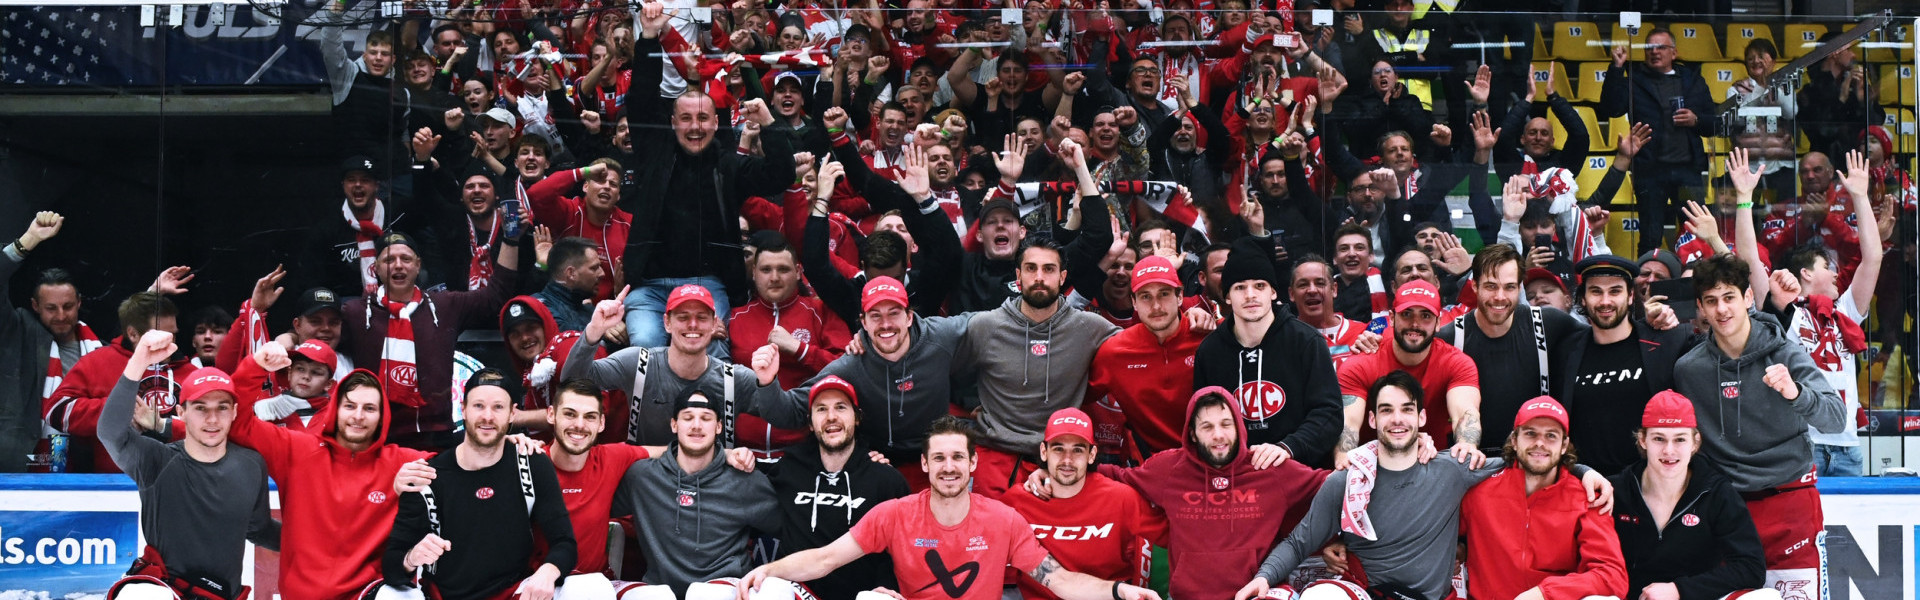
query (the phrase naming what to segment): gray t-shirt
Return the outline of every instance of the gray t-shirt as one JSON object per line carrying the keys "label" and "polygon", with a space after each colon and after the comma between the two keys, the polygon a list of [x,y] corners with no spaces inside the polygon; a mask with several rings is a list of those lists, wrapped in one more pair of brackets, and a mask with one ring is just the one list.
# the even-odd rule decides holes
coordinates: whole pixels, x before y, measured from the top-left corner
{"label": "gray t-shirt", "polygon": [[120,468],[136,483],[142,509],[138,518],[148,545],[157,550],[170,573],[181,576],[211,577],[230,586],[231,593],[240,585],[246,540],[278,551],[281,525],[270,518],[264,458],[253,450],[228,443],[224,457],[212,463],[199,462],[186,453],[182,442],[166,443],[139,434],[131,425],[138,383],[122,376],[107,399],[100,418],[99,438]]}
{"label": "gray t-shirt", "polygon": [[1302,521],[1264,560],[1257,575],[1277,584],[1336,533],[1347,545],[1348,551],[1361,560],[1371,585],[1396,584],[1410,588],[1428,598],[1443,598],[1448,595],[1457,543],[1460,501],[1469,490],[1504,467],[1504,460],[1490,458],[1480,470],[1471,470],[1444,453],[1427,463],[1401,471],[1379,470],[1367,510],[1378,538],[1372,541],[1340,531],[1341,507],[1348,471],[1336,471],[1326,479]]}
{"label": "gray t-shirt", "polygon": [[72,369],[83,355],[82,346],[77,339],[75,341],[69,342],[56,342],[61,362],[63,376]]}

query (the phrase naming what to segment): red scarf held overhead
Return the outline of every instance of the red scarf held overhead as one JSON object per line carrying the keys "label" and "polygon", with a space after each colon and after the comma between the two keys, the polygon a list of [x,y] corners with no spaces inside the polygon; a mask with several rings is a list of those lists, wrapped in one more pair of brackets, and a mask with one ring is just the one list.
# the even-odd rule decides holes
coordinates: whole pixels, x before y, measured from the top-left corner
{"label": "red scarf held overhead", "polygon": [[377,292],[378,298],[388,312],[387,335],[383,344],[380,368],[380,377],[384,389],[391,399],[403,405],[417,408],[425,404],[418,387],[418,371],[416,366],[414,330],[410,319],[420,305],[423,295],[416,287],[407,303],[396,302],[387,297],[385,288],[381,287]]}
{"label": "red scarf held overhead", "polygon": [[1828,325],[1833,325],[1840,331],[1842,345],[1849,353],[1857,354],[1866,350],[1868,346],[1862,328],[1852,319],[1836,309],[1834,298],[1824,295],[1813,295],[1807,299],[1806,306],[1817,330],[1824,330]]}

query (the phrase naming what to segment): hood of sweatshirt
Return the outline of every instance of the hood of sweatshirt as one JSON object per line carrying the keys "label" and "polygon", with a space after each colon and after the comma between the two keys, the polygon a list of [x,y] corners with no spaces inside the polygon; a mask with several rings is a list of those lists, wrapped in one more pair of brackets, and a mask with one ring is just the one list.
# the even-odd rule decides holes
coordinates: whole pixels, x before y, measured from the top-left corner
{"label": "hood of sweatshirt", "polygon": [[[561,334],[556,321],[544,303],[529,295],[521,295],[513,298],[501,306],[498,322],[503,339],[508,333],[508,328],[505,326],[510,317],[518,316],[515,311],[530,311],[540,319],[544,328],[543,341],[550,341]],[[533,362],[522,361],[509,347],[506,352],[516,371],[524,375],[533,367]]]}
{"label": "hood of sweatshirt", "polygon": [[[1197,390],[1189,398],[1182,430],[1184,434],[1183,447],[1189,460],[1199,467],[1204,474],[1232,477],[1252,469],[1247,440],[1248,436],[1244,413],[1233,393],[1218,385]],[[1229,399],[1225,403],[1233,416],[1236,430],[1235,451],[1231,461],[1225,467],[1215,467],[1207,462],[1205,451],[1192,433],[1197,411],[1198,400],[1209,394],[1219,394]]]}
{"label": "hood of sweatshirt", "polygon": [[[337,432],[337,415],[342,394],[341,387],[336,384],[332,390],[329,403],[315,412],[312,420],[319,425],[316,429],[325,440],[333,440]],[[391,405],[375,373],[367,369],[356,369],[351,373],[362,373],[374,378],[376,389],[381,389],[381,398],[380,407],[381,415],[377,433],[369,448],[378,449],[386,444],[391,420]]]}

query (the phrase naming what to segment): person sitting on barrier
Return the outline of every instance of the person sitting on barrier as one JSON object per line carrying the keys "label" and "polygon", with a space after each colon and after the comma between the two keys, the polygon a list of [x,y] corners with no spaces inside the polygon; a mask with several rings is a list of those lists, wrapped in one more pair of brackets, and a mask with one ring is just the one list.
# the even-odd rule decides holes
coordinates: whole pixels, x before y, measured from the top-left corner
{"label": "person sitting on barrier", "polygon": [[[465,439],[460,445],[425,462],[437,475],[430,484],[403,492],[382,563],[383,582],[369,587],[360,598],[378,600],[436,598],[550,600],[566,586],[562,579],[576,564],[577,546],[552,462],[545,455],[507,448],[506,440],[512,400],[504,385],[507,375],[496,369],[483,369],[467,381],[464,403]],[[546,541],[547,553],[537,568],[530,568],[536,527]]]}
{"label": "person sitting on barrier", "polygon": [[1703,443],[1693,405],[1686,397],[1667,389],[1656,394],[1646,407],[1635,439],[1646,460],[1612,477],[1616,509],[1614,527],[1619,536],[1629,578],[1628,597],[1650,600],[1778,600],[1782,595],[1773,588],[1762,588],[1765,570],[1760,537],[1745,504],[1726,477],[1711,461],[1693,462]]}
{"label": "person sitting on barrier", "polygon": [[265,460],[256,452],[227,443],[236,412],[236,397],[231,378],[216,368],[206,367],[195,370],[180,382],[185,439],[170,444],[142,435],[133,424],[136,394],[149,366],[168,362],[177,349],[172,333],[157,328],[144,333],[132,347],[131,356],[103,408],[99,438],[115,462],[136,483],[141,507],[140,528],[147,543],[125,578],[115,583],[106,595],[109,600],[226,600],[246,597],[247,589],[241,583],[246,541],[278,551],[281,523],[270,518]]}

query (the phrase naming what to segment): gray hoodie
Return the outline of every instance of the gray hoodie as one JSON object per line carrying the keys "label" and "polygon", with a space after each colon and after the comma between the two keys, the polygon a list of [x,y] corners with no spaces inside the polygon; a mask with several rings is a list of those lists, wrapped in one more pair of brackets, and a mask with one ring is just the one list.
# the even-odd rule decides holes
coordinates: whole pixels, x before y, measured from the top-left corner
{"label": "gray hoodie", "polygon": [[1022,298],[1009,298],[997,309],[977,313],[970,322],[965,340],[954,357],[954,364],[976,368],[981,409],[979,419],[983,444],[999,450],[1031,456],[1037,452],[1048,417],[1059,409],[1079,406],[1085,397],[1092,358],[1103,342],[1122,329],[1096,314],[1061,305],[1046,321],[1034,322],[1021,313]]}
{"label": "gray hoodie", "polygon": [[[1848,425],[1843,403],[1801,345],[1787,337],[1783,327],[1770,316],[1750,311],[1751,331],[1741,357],[1729,358],[1711,338],[1682,356],[1675,368],[1675,390],[1692,400],[1706,445],[1703,451],[1725,471],[1737,492],[1754,492],[1793,482],[1808,474],[1813,461],[1807,430],[1809,425],[1822,432],[1838,432]],[[1767,367],[1773,364],[1785,364],[1801,390],[1797,399],[1789,402],[1762,381]]]}
{"label": "gray hoodie", "polygon": [[[782,428],[807,429],[810,425],[808,398],[812,384],[829,375],[838,376],[854,386],[862,419],[856,435],[869,447],[884,453],[893,465],[917,464],[925,447],[926,433],[933,420],[949,413],[951,389],[950,377],[955,368],[954,356],[967,332],[973,312],[951,317],[916,317],[908,332],[908,349],[899,361],[891,361],[870,350],[860,355],[846,354],[828,364],[813,379],[791,390],[781,390],[778,381],[758,389],[748,412]],[[869,331],[857,334],[868,349],[874,348]]]}
{"label": "gray hoodie", "polygon": [[623,476],[614,507],[614,516],[632,514],[649,568],[641,580],[647,584],[671,586],[676,597],[684,597],[689,583],[746,575],[750,568],[747,546],[753,530],[771,535],[780,531],[781,517],[772,486],[764,474],[742,472],[730,467],[718,449],[708,466],[692,474],[683,471],[676,460],[681,448],[676,442],[661,456],[634,463]]}

